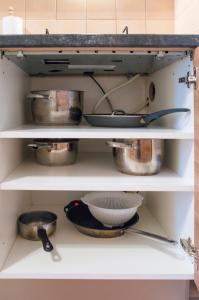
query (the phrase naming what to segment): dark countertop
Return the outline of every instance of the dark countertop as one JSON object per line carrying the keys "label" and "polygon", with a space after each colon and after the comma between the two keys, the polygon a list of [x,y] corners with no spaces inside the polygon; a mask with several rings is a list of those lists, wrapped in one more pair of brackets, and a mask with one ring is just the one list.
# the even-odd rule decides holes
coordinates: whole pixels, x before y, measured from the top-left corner
{"label": "dark countertop", "polygon": [[138,34],[128,34],[130,35],[122,34],[98,35],[89,35],[71,34],[61,35],[55,34],[57,35],[0,35],[0,49],[7,48],[53,48],[61,47],[59,48],[74,47],[94,47],[92,48],[101,47],[114,47],[151,48],[194,48],[199,46],[199,35],[160,35]]}

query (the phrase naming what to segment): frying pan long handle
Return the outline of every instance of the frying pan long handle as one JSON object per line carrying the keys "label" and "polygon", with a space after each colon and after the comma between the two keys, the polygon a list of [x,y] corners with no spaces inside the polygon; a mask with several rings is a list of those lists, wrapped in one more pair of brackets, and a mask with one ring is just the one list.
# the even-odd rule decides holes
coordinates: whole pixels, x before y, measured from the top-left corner
{"label": "frying pan long handle", "polygon": [[167,238],[153,233],[148,232],[133,228],[128,228],[128,232],[129,231],[145,236],[165,242],[175,245],[179,244],[178,243],[177,241],[170,239]]}
{"label": "frying pan long handle", "polygon": [[181,112],[188,112],[191,110],[187,108],[173,108],[175,109],[170,109],[162,110],[149,114],[145,116],[143,116],[142,120],[146,123],[144,124],[148,124],[156,120],[157,120],[163,116],[174,113]]}
{"label": "frying pan long handle", "polygon": [[43,228],[39,228],[37,232],[38,234],[38,236],[42,242],[44,250],[47,252],[51,252],[53,250],[53,246],[49,240],[45,229]]}

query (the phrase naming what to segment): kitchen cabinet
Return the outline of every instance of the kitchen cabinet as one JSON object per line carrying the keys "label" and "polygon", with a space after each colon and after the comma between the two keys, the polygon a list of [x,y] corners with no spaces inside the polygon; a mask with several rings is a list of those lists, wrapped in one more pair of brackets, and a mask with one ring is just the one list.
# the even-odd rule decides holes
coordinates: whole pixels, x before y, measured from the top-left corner
{"label": "kitchen cabinet", "polygon": [[[198,167],[198,143],[199,129],[197,116],[199,112],[198,101],[198,78],[186,77],[188,72],[192,75],[199,62],[198,37],[188,36],[115,36],[95,36],[58,36],[47,37],[39,36],[16,37],[10,38],[0,37],[0,46],[2,53],[0,64],[0,159],[1,163],[0,176],[0,203],[1,207],[0,230],[0,279],[33,279],[116,280],[179,280],[186,283],[194,278],[194,259],[185,252],[180,244],[172,246],[130,233],[114,239],[95,239],[81,234],[64,218],[63,207],[71,200],[78,199],[88,191],[125,191],[129,192],[140,191],[144,196],[144,204],[139,211],[140,219],[137,228],[168,236],[177,240],[191,238],[194,246],[198,248]],[[126,80],[127,75],[142,73],[141,77],[131,85],[113,95],[111,99],[115,108],[123,108],[129,113],[149,100],[149,105],[144,108],[143,112],[151,112],[166,108],[185,107],[190,108],[191,112],[184,114],[177,114],[165,117],[147,128],[101,128],[90,127],[84,120],[80,126],[72,127],[43,127],[32,125],[29,116],[29,107],[25,95],[31,90],[55,88],[85,90],[84,112],[89,114],[101,93],[86,74],[92,71],[106,90]],[[105,145],[105,141],[114,138],[143,138],[165,139],[165,153],[164,166],[159,174],[151,176],[132,176],[119,173],[115,168],[110,150]],[[65,167],[55,167],[51,168],[37,165],[26,146],[31,138],[80,138],[80,153],[77,164]],[[59,218],[57,230],[52,239],[56,249],[52,256],[43,252],[40,243],[25,240],[17,235],[16,224],[17,217],[22,211],[44,208],[56,212]],[[155,86],[155,99],[149,99],[149,86],[153,82]],[[99,111],[109,112],[105,102]],[[196,268],[195,279],[198,285]]]}

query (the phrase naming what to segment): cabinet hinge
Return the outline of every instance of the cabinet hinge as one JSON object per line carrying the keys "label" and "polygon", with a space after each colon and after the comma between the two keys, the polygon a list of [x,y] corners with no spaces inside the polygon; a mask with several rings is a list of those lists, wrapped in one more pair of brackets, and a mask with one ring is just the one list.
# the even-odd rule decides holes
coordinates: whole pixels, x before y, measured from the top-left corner
{"label": "cabinet hinge", "polygon": [[179,83],[183,83],[187,84],[187,87],[190,88],[191,84],[194,84],[194,88],[196,88],[197,76],[197,72],[195,66],[193,69],[193,73],[192,75],[190,71],[188,72],[186,77],[183,77],[179,78]]}
{"label": "cabinet hinge", "polygon": [[182,247],[186,253],[190,256],[194,258],[195,263],[197,271],[198,271],[199,261],[198,262],[199,257],[199,253],[197,248],[193,244],[191,239],[190,237],[187,239],[180,239],[180,242]]}

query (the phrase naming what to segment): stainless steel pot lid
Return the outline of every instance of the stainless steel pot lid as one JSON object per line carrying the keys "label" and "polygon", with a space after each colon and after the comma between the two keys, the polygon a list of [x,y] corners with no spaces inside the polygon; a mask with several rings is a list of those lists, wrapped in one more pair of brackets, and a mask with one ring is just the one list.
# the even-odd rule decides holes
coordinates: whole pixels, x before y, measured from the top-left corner
{"label": "stainless steel pot lid", "polygon": [[30,91],[30,94],[39,94],[47,96],[51,94],[51,93],[62,92],[71,93],[69,92],[75,93],[73,92],[81,93],[85,91],[75,90],[55,90],[51,89],[53,90],[38,90]]}
{"label": "stainless steel pot lid", "polygon": [[34,142],[39,144],[39,143],[43,144],[44,143],[68,143],[77,142],[80,140],[78,139],[35,139],[33,140]]}

